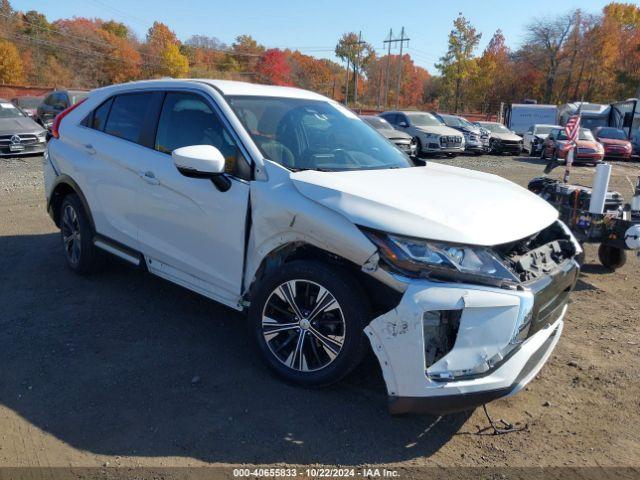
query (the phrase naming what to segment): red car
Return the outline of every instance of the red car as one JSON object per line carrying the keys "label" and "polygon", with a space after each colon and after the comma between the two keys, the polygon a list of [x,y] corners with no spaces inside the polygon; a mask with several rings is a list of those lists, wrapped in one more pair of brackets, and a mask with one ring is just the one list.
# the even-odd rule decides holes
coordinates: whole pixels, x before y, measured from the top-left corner
{"label": "red car", "polygon": [[[577,143],[577,149],[574,153],[574,163],[585,163],[596,164],[601,162],[604,157],[604,148],[594,137],[591,131],[585,128],[580,128],[579,137]],[[550,132],[542,147],[541,158],[559,160],[565,159],[570,147],[565,130],[556,128]]]}
{"label": "red car", "polygon": [[599,127],[594,130],[595,139],[603,145],[604,149],[604,156],[607,158],[616,158],[630,161],[632,153],[632,144],[627,138],[625,132],[621,129],[610,127]]}

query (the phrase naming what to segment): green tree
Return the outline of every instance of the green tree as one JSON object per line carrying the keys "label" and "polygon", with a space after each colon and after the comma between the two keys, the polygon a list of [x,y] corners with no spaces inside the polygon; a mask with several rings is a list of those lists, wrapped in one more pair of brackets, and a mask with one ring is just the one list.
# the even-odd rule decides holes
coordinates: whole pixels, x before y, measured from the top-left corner
{"label": "green tree", "polygon": [[457,113],[462,106],[463,94],[468,78],[475,72],[476,64],[472,56],[480,40],[481,36],[466,18],[460,13],[454,22],[454,29],[450,32],[447,52],[436,66],[441,73],[445,90],[445,103]]}
{"label": "green tree", "polygon": [[101,28],[106,31],[122,39],[127,39],[129,35],[129,29],[125,24],[112,20],[102,23]]}

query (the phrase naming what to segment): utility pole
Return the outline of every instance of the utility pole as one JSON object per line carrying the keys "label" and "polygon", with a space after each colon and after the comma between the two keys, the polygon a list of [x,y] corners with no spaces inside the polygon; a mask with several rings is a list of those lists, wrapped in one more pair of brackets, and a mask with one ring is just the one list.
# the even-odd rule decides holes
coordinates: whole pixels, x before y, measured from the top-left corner
{"label": "utility pole", "polygon": [[404,25],[401,30],[401,34],[400,38],[396,41],[400,41],[400,49],[398,63],[398,69],[397,88],[396,103],[395,107],[397,111],[399,106],[400,90],[401,86],[402,68],[402,57],[403,47],[405,40],[408,45],[409,38],[404,38]]}
{"label": "utility pole", "polygon": [[361,46],[367,42],[362,41],[362,36],[360,31],[358,36],[356,57],[354,65],[354,84],[355,82],[354,89],[354,107],[358,108],[357,107],[358,97],[358,71],[360,64],[360,60]]}
{"label": "utility pole", "polygon": [[345,106],[348,106],[348,102],[349,82],[349,74],[350,60],[350,56],[348,56],[347,59],[346,73],[345,86],[345,97],[344,102]]}
{"label": "utility pole", "polygon": [[386,69],[385,87],[384,102],[384,108],[386,111],[388,100],[389,79],[390,69],[390,60],[391,44],[393,40],[393,33],[391,28],[390,30],[388,39],[383,42],[387,44],[388,48],[387,56]]}

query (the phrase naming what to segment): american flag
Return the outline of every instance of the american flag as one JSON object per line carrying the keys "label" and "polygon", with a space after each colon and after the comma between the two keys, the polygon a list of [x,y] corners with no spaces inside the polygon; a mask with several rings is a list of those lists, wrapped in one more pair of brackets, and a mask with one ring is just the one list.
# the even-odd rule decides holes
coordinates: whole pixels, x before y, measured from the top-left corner
{"label": "american flag", "polygon": [[565,127],[565,131],[567,135],[569,141],[574,143],[578,140],[580,125],[580,115],[574,115],[569,118]]}

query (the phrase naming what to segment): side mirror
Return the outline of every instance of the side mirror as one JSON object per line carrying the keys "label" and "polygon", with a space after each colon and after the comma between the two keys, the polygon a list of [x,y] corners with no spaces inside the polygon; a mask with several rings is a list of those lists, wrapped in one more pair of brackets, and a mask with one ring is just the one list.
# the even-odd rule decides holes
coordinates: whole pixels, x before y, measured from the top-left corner
{"label": "side mirror", "polygon": [[209,178],[220,191],[225,191],[229,189],[231,185],[230,180],[223,175],[225,168],[225,159],[221,152],[215,147],[210,145],[193,145],[176,149],[172,152],[172,156],[174,164],[180,173],[188,177],[195,178]]}

